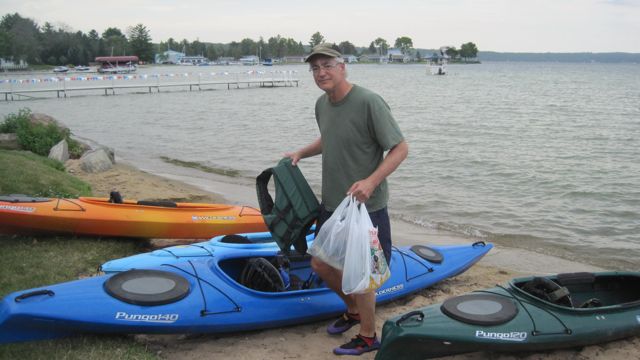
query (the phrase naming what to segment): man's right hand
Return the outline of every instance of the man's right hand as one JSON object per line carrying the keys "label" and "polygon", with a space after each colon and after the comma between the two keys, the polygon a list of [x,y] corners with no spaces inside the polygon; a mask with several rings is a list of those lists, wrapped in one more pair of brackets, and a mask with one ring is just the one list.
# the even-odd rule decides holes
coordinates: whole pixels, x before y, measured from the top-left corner
{"label": "man's right hand", "polygon": [[293,167],[294,166],[296,166],[299,161],[301,158],[302,157],[298,154],[300,153],[296,151],[297,152],[290,152],[284,153],[284,157],[286,157],[291,158]]}
{"label": "man's right hand", "polygon": [[322,147],[321,138],[319,137],[308,145],[294,152],[288,152],[284,153],[284,157],[291,158],[293,166],[296,166],[299,161],[304,158],[314,156],[322,153]]}

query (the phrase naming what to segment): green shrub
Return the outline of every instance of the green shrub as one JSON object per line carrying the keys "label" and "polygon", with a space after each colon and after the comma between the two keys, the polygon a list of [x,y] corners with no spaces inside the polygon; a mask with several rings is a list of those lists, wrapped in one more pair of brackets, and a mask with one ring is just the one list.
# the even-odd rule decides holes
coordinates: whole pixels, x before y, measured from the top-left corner
{"label": "green shrub", "polygon": [[0,124],[0,133],[16,133],[21,123],[28,122],[31,112],[29,109],[20,109],[16,115],[12,113],[6,116],[4,122]]}
{"label": "green shrub", "polygon": [[31,151],[39,155],[48,156],[50,149],[60,141],[66,139],[71,157],[78,158],[82,155],[83,150],[80,144],[76,141],[70,138],[70,131],[67,129],[63,129],[54,124],[46,124],[30,123],[31,110],[27,109],[20,109],[17,114],[10,114],[6,116],[4,122],[0,124],[0,133],[16,133],[19,145],[24,149]]}
{"label": "green shrub", "polygon": [[66,138],[68,145],[68,150],[71,158],[72,158],[76,159],[81,157],[84,151],[84,149],[80,144],[79,142],[69,137]]}

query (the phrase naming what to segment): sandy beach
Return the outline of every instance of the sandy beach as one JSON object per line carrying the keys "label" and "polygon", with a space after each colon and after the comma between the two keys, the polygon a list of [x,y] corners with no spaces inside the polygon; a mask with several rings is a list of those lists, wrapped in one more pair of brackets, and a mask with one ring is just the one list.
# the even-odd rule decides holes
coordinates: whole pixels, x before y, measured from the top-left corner
{"label": "sandy beach", "polygon": [[[276,329],[219,335],[186,336],[182,335],[158,336],[136,335],[136,340],[144,343],[162,358],[171,359],[201,359],[205,358],[226,359],[333,359],[332,349],[349,340],[357,331],[357,326],[340,336],[330,336],[324,331],[330,320]],[[603,270],[592,266],[523,250],[496,246],[486,257],[465,273],[405,298],[377,307],[378,335],[386,319],[432,303],[440,302],[451,296],[504,283],[515,276],[564,272]],[[119,163],[113,168],[105,172],[94,174],[84,173],[72,159],[66,164],[69,172],[91,184],[94,195],[107,197],[111,190],[118,190],[125,198],[138,199],[170,199],[176,201],[238,203],[256,206],[255,187],[244,184],[233,185],[211,178],[206,181],[206,186],[194,186],[178,176],[159,176],[138,169],[125,163]],[[546,359],[550,360],[579,359],[587,360],[596,359],[630,360],[640,358],[640,338],[632,338],[606,344],[569,350],[529,354],[500,354],[478,353],[448,357],[446,359]],[[392,221],[392,236],[396,245],[423,244],[445,244],[468,243],[476,240],[424,228],[397,221]],[[364,359],[373,359],[375,354],[369,353],[360,357]]]}

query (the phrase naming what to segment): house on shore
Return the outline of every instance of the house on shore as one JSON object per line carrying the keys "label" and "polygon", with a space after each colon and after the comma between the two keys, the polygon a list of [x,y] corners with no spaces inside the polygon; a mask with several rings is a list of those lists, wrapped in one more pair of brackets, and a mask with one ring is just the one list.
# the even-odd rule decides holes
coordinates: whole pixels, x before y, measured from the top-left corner
{"label": "house on shore", "polygon": [[407,55],[403,54],[401,50],[396,48],[390,48],[392,49],[388,49],[387,56],[388,54],[388,59],[389,63],[407,63],[411,61],[411,57]]}
{"label": "house on shore", "polygon": [[183,57],[185,57],[185,53],[172,50],[168,50],[160,54],[156,54],[154,60],[156,64],[178,64]]}
{"label": "house on shore", "polygon": [[383,64],[387,64],[389,59],[387,55],[369,54],[365,54],[360,56],[359,60],[360,62],[377,63]]}
{"label": "house on shore", "polygon": [[286,63],[304,63],[306,58],[305,56],[301,55],[293,55],[291,56],[286,56],[283,58],[283,62]]}
{"label": "house on shore", "polygon": [[228,57],[222,57],[222,56],[218,58],[215,63],[219,65],[231,65],[236,63],[236,61],[234,57],[226,56]]}
{"label": "house on shore", "polygon": [[6,60],[2,58],[0,58],[0,71],[1,71],[24,70],[28,68],[28,64],[23,60],[21,60],[17,63],[16,63],[12,60]]}
{"label": "house on shore", "polygon": [[356,63],[358,62],[358,58],[354,55],[348,54],[346,54],[342,56],[346,64],[347,63]]}
{"label": "house on shore", "polygon": [[247,55],[249,56],[244,56],[239,59],[240,63],[243,65],[257,65],[259,64],[259,60],[258,56],[254,55]]}
{"label": "house on shore", "polygon": [[199,56],[184,56],[180,59],[179,64],[182,65],[204,65],[209,63],[209,60],[203,56],[197,55]]}

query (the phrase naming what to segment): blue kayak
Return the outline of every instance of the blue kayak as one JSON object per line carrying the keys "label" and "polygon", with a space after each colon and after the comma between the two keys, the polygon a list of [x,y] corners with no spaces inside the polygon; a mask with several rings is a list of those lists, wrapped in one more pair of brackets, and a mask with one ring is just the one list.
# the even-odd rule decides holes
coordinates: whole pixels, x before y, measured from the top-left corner
{"label": "blue kayak", "polygon": [[[285,258],[276,246],[265,244],[247,245],[242,249],[218,244],[207,256],[194,256],[163,257],[164,262],[156,266],[139,266],[135,269],[12,293],[6,296],[0,305],[0,344],[5,343],[56,338],[86,333],[222,333],[274,327],[307,322],[338,315],[345,310],[343,302],[310,269],[310,257],[291,254]],[[466,245],[429,247],[418,245],[410,247],[394,248],[390,265],[392,276],[376,293],[378,302],[386,302],[416,292],[444,279],[460,274],[482,258],[494,246],[481,242]]]}

